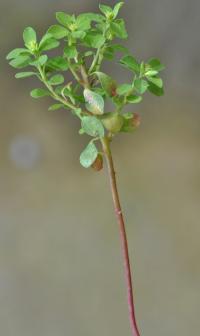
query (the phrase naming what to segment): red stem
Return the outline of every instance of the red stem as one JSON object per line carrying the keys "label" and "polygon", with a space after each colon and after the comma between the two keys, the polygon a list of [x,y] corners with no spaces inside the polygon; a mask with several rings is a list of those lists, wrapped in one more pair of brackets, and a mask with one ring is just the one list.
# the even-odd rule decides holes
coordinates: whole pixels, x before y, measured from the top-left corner
{"label": "red stem", "polygon": [[113,160],[112,155],[110,148],[109,139],[105,138],[102,140],[103,150],[106,158],[108,169],[109,176],[112,195],[116,216],[119,224],[120,236],[124,265],[125,278],[126,282],[129,313],[129,316],[131,327],[132,336],[140,336],[136,321],[134,304],[132,280],[130,262],[129,257],[128,244],[125,226],[118,192],[116,179]]}

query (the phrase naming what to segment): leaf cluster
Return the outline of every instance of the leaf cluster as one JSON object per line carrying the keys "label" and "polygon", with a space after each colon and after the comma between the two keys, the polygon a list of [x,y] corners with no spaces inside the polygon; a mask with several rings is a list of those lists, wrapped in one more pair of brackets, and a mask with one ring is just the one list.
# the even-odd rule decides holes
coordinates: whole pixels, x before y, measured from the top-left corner
{"label": "leaf cluster", "polygon": [[[95,143],[106,136],[110,139],[120,132],[133,132],[139,125],[137,115],[133,113],[124,113],[123,108],[127,105],[141,103],[144,93],[148,91],[157,96],[164,95],[163,82],[158,73],[165,68],[159,60],[154,58],[144,62],[138,62],[118,40],[127,38],[128,36],[124,20],[118,17],[120,10],[124,3],[119,1],[113,8],[106,5],[99,5],[100,13],[84,13],[77,16],[68,14],[64,12],[56,12],[57,23],[49,27],[46,33],[39,39],[33,27],[27,27],[23,33],[24,46],[11,51],[7,56],[10,65],[20,71],[14,76],[18,79],[36,76],[41,83],[41,87],[33,89],[30,94],[34,98],[49,96],[56,101],[48,110],[56,110],[62,108],[70,110],[80,119],[81,128],[79,133],[88,135],[92,138],[80,157],[80,161],[83,167],[87,168],[94,165],[95,161],[100,158],[100,153]],[[130,83],[119,84],[112,78],[101,70],[104,60],[117,61],[119,65],[131,72],[132,78]],[[109,99],[113,104],[113,111],[109,112],[105,111],[105,103]],[[116,57],[116,53],[123,53],[119,61]],[[50,51],[54,49],[58,50],[57,57]],[[72,81],[67,80],[70,73],[73,77]]]}

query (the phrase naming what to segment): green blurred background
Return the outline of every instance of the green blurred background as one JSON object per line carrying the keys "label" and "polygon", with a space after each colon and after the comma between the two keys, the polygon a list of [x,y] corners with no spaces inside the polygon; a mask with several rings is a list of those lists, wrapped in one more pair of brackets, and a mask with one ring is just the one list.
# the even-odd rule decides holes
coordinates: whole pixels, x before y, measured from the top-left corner
{"label": "green blurred background", "polygon": [[[78,122],[65,111],[48,112],[49,101],[45,99],[38,102],[29,97],[29,91],[36,86],[31,80],[18,81],[14,79],[14,71],[6,63],[5,56],[12,48],[21,46],[21,38],[24,27],[31,25],[42,34],[55,21],[54,11],[75,12],[98,10],[98,1],[91,0],[83,1],[50,1],[0,0],[1,45],[0,74],[1,91],[0,154],[1,159],[0,176],[0,328],[2,336],[91,336],[130,335],[117,225],[114,218],[106,171],[98,174],[80,167],[79,155],[88,138],[78,136]],[[126,216],[134,278],[137,317],[142,336],[198,335],[200,327],[199,313],[200,309],[200,270],[199,266],[200,250],[199,238],[200,232],[200,162],[199,149],[200,139],[199,128],[200,116],[199,109],[200,97],[199,74],[200,61],[199,20],[200,0],[127,0],[121,14],[126,17],[130,37],[126,44],[137,58],[146,60],[153,56],[159,57],[166,66],[164,76],[167,90],[163,99],[147,95],[143,104],[134,106],[134,110],[142,115],[142,126],[134,135],[120,136],[112,143],[123,207]],[[104,67],[122,83],[127,79],[127,71],[107,63]],[[113,6],[114,1],[103,1]]]}

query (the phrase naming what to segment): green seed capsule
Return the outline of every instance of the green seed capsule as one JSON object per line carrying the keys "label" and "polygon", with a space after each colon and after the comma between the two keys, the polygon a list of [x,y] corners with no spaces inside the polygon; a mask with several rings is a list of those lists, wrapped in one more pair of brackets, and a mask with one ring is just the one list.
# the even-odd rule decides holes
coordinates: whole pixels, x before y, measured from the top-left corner
{"label": "green seed capsule", "polygon": [[108,113],[102,118],[102,122],[105,128],[112,133],[118,133],[121,129],[123,125],[124,120],[122,116],[117,113]]}

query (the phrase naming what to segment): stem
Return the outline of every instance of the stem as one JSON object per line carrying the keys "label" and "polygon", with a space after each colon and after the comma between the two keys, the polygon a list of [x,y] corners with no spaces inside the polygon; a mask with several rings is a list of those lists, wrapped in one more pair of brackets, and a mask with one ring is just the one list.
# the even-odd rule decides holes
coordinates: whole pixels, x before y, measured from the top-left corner
{"label": "stem", "polygon": [[[100,59],[100,55],[103,48],[104,48],[104,44],[103,46],[100,46],[97,50],[96,54],[94,58],[90,68],[89,70],[89,74],[90,74],[94,71],[96,66],[98,66],[98,68],[99,68],[103,59],[104,58]],[[105,38],[107,30],[110,27],[108,26],[107,26],[104,31],[103,33],[103,37]]]}
{"label": "stem", "polygon": [[48,82],[46,78],[45,74],[42,69],[40,65],[38,68],[42,81],[47,88],[50,92],[52,97],[56,100],[60,102],[64,105],[68,107],[68,108],[72,110],[76,110],[78,107],[75,106],[65,99],[61,97],[57,94],[56,93],[53,88]]}
{"label": "stem", "polygon": [[102,47],[99,47],[97,50],[97,52],[94,58],[91,66],[89,70],[89,73],[92,73],[95,68],[95,67],[98,62],[99,57]]}
{"label": "stem", "polygon": [[132,336],[140,336],[136,321],[134,305],[133,292],[132,280],[130,263],[129,258],[128,244],[125,226],[118,192],[116,179],[113,160],[109,142],[108,138],[104,138],[100,141],[102,141],[103,150],[106,158],[108,169],[109,176],[112,195],[116,216],[119,224],[120,236],[122,250],[124,265],[124,269],[127,291],[128,304],[129,312],[129,316],[131,327]]}
{"label": "stem", "polygon": [[69,59],[68,58],[69,68],[70,70],[77,82],[80,83],[81,81],[78,75],[75,70],[74,70],[72,65]]}

